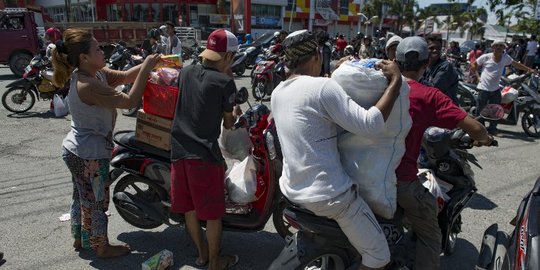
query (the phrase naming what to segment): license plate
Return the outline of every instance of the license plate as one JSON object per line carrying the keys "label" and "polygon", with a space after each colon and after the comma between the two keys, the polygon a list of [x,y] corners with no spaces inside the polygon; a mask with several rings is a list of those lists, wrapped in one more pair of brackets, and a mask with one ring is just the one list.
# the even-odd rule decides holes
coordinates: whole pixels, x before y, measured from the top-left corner
{"label": "license plate", "polygon": [[26,73],[27,73],[31,71],[32,69],[30,65],[28,65],[27,67],[26,65],[25,72]]}

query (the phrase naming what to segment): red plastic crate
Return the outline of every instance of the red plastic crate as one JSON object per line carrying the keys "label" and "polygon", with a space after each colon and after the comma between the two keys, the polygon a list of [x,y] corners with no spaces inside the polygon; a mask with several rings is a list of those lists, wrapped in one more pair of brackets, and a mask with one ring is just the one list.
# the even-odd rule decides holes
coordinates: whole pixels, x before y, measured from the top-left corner
{"label": "red plastic crate", "polygon": [[147,113],[154,115],[159,116],[170,119],[173,119],[177,100],[179,92],[179,88],[171,86],[166,86],[153,83],[147,82],[145,90],[143,96],[143,110]]}

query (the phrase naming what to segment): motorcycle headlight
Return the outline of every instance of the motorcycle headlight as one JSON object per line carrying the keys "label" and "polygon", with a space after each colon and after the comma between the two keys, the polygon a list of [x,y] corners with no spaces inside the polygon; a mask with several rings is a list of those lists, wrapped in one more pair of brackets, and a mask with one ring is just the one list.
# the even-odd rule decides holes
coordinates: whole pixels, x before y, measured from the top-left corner
{"label": "motorcycle headlight", "polygon": [[269,158],[270,160],[274,160],[276,158],[277,154],[277,152],[275,146],[275,142],[274,137],[271,132],[267,132],[265,135],[266,146],[267,146]]}

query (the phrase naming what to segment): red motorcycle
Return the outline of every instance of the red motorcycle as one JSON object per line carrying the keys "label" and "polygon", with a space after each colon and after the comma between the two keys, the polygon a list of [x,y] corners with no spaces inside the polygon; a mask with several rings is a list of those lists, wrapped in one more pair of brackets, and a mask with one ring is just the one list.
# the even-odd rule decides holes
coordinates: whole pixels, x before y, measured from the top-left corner
{"label": "red motorcycle", "polygon": [[[110,172],[112,182],[118,180],[113,192],[113,202],[120,216],[127,222],[136,227],[146,229],[155,228],[163,224],[173,225],[171,220],[177,223],[184,223],[184,215],[170,212],[170,152],[162,150],[136,140],[135,136],[133,131],[119,131],[114,136],[114,141],[116,145],[111,162],[113,168]],[[283,219],[283,214],[286,204],[279,189],[278,180],[281,174],[282,162],[282,157],[277,138],[276,128],[273,120],[269,119],[270,111],[263,103],[252,106],[240,117],[234,125],[234,129],[247,128],[253,146],[250,151],[257,168],[256,176],[257,182],[256,201],[245,205],[238,205],[227,202],[226,213],[222,221],[224,229],[249,232],[262,230],[272,214],[274,225],[278,233],[283,237],[290,235],[288,223]],[[242,88],[237,95],[237,105],[247,101],[247,89]]]}
{"label": "red motorcycle", "polygon": [[253,97],[257,100],[262,100],[266,95],[270,95],[275,87],[282,81],[286,79],[285,68],[284,63],[279,61],[279,56],[275,54],[269,54],[265,60],[259,61],[253,69],[252,82],[252,93]]}

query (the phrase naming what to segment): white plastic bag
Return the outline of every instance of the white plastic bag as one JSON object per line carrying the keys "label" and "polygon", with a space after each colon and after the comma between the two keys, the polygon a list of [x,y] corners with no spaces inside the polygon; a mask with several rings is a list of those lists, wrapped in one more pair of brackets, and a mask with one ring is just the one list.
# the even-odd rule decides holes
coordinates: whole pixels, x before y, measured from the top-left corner
{"label": "white plastic bag", "polygon": [[69,111],[67,106],[67,102],[66,102],[57,94],[56,93],[53,97],[53,110],[56,117],[62,117],[67,115]]}
{"label": "white plastic bag", "polygon": [[450,184],[441,180],[437,179],[433,173],[431,169],[419,169],[418,175],[419,179],[424,187],[429,190],[432,195],[436,198],[439,212],[443,209],[445,205],[450,199],[447,193],[453,186]]}
{"label": "white plastic bag", "polygon": [[249,155],[252,144],[250,140],[248,131],[244,128],[240,128],[236,130],[231,130],[225,129],[222,125],[220,137],[218,138],[218,142],[221,150],[224,157],[230,159],[235,159],[240,161],[245,159]]}
{"label": "white plastic bag", "polygon": [[[409,112],[409,86],[403,78],[400,94],[385,124],[386,130],[376,136],[363,136],[350,133],[342,133],[338,138],[338,147],[342,164],[346,172],[357,186],[360,195],[366,202],[374,213],[384,218],[392,218],[397,207],[397,195],[395,171],[399,164],[405,151],[405,139],[410,129],[412,122]],[[366,109],[376,104],[384,92],[387,86],[387,80],[382,71],[371,68],[378,59],[368,59],[366,60],[345,62],[332,74],[332,78],[337,81],[353,100]]]}
{"label": "white plastic bag", "polygon": [[228,191],[229,197],[233,202],[241,204],[246,204],[252,202],[256,200],[256,195],[255,195],[257,187],[256,170],[256,165],[254,161],[252,156],[247,156],[242,162],[235,164],[228,175],[226,179],[226,186]]}

